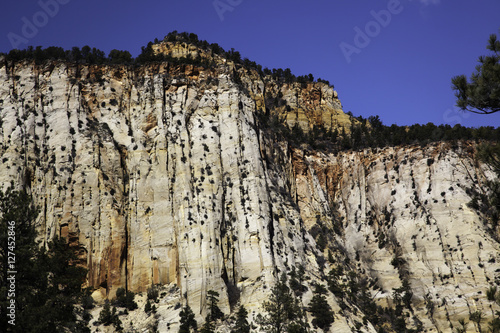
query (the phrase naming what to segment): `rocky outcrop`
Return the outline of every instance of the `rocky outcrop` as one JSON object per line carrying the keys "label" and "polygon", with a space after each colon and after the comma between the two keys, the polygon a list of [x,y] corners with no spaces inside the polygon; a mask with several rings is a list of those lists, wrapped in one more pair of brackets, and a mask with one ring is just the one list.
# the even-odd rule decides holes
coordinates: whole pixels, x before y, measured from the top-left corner
{"label": "rocky outcrop", "polygon": [[[100,67],[49,63],[43,66],[23,62],[13,67],[2,67],[0,72],[2,119],[2,184],[28,188],[41,208],[38,223],[44,241],[60,235],[79,245],[81,261],[89,268],[88,285],[98,289],[103,296],[112,297],[117,288],[124,287],[136,292],[145,290],[153,284],[167,285],[173,283],[181,289],[181,294],[199,314],[203,312],[206,290],[220,291],[222,307],[226,312],[238,301],[258,304],[266,297],[263,291],[272,286],[276,272],[287,265],[306,264],[310,259],[303,244],[307,236],[297,211],[285,208],[293,204],[285,194],[275,191],[266,161],[265,147],[255,121],[256,103],[233,82],[230,69],[204,70],[190,66],[171,67],[166,63],[133,69],[120,66]],[[250,82],[255,95],[264,93],[263,82]]]}
{"label": "rocky outcrop", "polygon": [[[59,234],[79,248],[79,257],[89,270],[87,284],[95,289],[95,299],[112,298],[119,286],[141,293],[154,284],[164,288],[158,310],[160,331],[177,328],[179,304],[190,304],[200,320],[205,316],[206,291],[219,291],[221,309],[227,314],[238,304],[245,304],[255,316],[279,273],[303,265],[311,287],[314,281],[324,282],[330,268],[345,264],[352,272],[375,282],[369,287],[378,304],[386,306],[393,303],[393,290],[408,281],[414,294],[408,316],[418,319],[428,332],[451,332],[451,326],[478,309],[489,316],[493,310],[485,297],[485,291],[497,277],[498,243],[489,235],[480,215],[465,204],[470,200],[465,189],[494,176],[488,168],[473,161],[474,147],[462,142],[454,147],[446,144],[329,154],[274,141],[268,131],[261,130],[257,114],[266,112],[284,117],[290,128],[296,124],[307,130],[315,126],[348,130],[352,119],[343,113],[335,91],[323,83],[281,84],[222,58],[212,68],[155,63],[138,67],[115,65],[99,66],[50,62],[40,65],[27,61],[0,67],[1,160],[0,183],[28,189],[41,209],[37,223],[43,242]],[[337,316],[331,332],[376,331],[368,321],[363,324],[363,314],[353,303],[343,307],[332,294],[328,298]],[[130,314],[137,326],[144,322],[140,314]],[[327,247],[317,246],[320,234],[327,238]],[[302,298],[306,305],[312,296],[310,288]],[[180,57],[186,55],[181,46],[175,46]],[[326,260],[330,252],[335,261]]]}
{"label": "rocky outcrop", "polygon": [[379,305],[388,306],[393,305],[393,290],[402,287],[403,281],[408,281],[412,292],[412,311],[408,311],[407,315],[418,319],[428,332],[451,332],[453,327],[459,327],[457,320],[469,318],[470,314],[479,311],[489,317],[493,312],[492,303],[486,299],[486,290],[498,279],[499,263],[499,244],[480,215],[466,205],[470,200],[467,189],[471,187],[481,188],[486,180],[494,177],[493,173],[483,165],[476,164],[473,157],[474,147],[465,143],[457,144],[440,143],[422,147],[418,146],[393,148],[345,153],[334,156],[314,152],[307,156],[300,155],[296,160],[297,169],[305,170],[301,175],[297,175],[298,192],[298,206],[306,225],[315,225],[317,212],[329,212],[324,203],[330,203],[341,216],[342,236],[338,236],[338,241],[352,259],[358,273],[363,275],[371,281],[375,281],[373,295]]}
{"label": "rocky outcrop", "polygon": [[237,81],[241,82],[246,91],[254,101],[256,110],[273,114],[285,120],[286,124],[291,128],[296,124],[306,132],[310,130],[315,126],[323,126],[328,129],[335,129],[349,133],[352,122],[358,123],[357,119],[352,118],[344,113],[336,91],[331,87],[325,84],[311,83],[283,82],[279,79],[273,79],[269,76],[263,78],[253,69],[245,68],[208,49],[201,48],[188,43],[170,42],[163,41],[157,44],[153,44],[152,48],[155,54],[162,54],[177,58],[201,59],[201,61],[208,61],[213,66],[218,66],[233,74]]}

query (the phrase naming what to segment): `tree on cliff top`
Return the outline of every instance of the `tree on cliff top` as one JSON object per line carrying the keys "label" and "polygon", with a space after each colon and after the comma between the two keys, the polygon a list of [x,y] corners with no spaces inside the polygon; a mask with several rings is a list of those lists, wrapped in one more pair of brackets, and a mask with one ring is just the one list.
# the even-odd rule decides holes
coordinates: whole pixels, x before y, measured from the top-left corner
{"label": "tree on cliff top", "polygon": [[457,106],[464,110],[480,114],[490,114],[500,111],[500,42],[495,34],[491,34],[486,48],[494,53],[487,56],[480,56],[478,61],[479,63],[476,67],[476,71],[471,75],[469,83],[465,75],[462,75],[452,78],[452,87],[455,91],[455,95],[457,98]]}
{"label": "tree on cliff top", "polygon": [[[481,114],[491,114],[500,111],[500,42],[495,34],[491,34],[486,48],[494,53],[492,55],[479,57],[479,64],[476,68],[476,72],[472,74],[470,84],[464,75],[458,76],[452,79],[453,88],[456,92],[457,102],[457,106],[468,111]],[[500,212],[500,182],[496,180],[486,182],[484,187],[488,189],[489,193],[473,191],[473,199],[470,204],[473,208],[480,208],[482,202],[483,207],[482,212],[486,214],[492,223],[491,231],[496,239],[499,239],[499,222],[498,220]],[[485,143],[478,147],[478,158],[485,163],[489,164],[500,178],[500,144],[495,144]]]}

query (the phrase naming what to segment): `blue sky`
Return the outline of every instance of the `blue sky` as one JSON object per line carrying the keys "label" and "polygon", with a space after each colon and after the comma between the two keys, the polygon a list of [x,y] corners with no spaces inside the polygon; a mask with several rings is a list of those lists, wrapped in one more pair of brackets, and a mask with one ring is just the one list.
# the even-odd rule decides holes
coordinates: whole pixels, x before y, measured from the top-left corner
{"label": "blue sky", "polygon": [[0,52],[6,52],[14,47],[23,48],[32,45],[71,47],[88,45],[102,49],[107,53],[112,49],[129,50],[135,57],[140,51],[140,47],[157,38],[161,39],[172,30],[194,32],[202,39],[217,43],[226,49],[235,48],[245,57],[270,68],[291,68],[295,75],[314,74],[333,83],[346,110],[361,116],[379,115],[385,124],[407,125],[417,123],[454,124],[459,123],[465,126],[500,126],[500,113],[487,116],[457,111],[450,81],[454,75],[472,73],[480,55],[487,54],[486,43],[490,34],[499,32],[500,24],[500,0],[428,0],[326,1],[196,0],[170,1],[164,0],[122,1],[86,0],[4,1],[0,15]]}

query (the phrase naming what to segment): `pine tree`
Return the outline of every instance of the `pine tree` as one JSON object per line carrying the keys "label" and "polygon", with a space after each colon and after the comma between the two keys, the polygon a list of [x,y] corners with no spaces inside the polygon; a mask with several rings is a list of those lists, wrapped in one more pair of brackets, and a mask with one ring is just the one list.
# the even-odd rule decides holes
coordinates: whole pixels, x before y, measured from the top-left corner
{"label": "pine tree", "polygon": [[265,315],[260,315],[256,318],[258,323],[264,331],[271,333],[282,333],[286,332],[290,333],[303,332],[307,331],[307,323],[303,320],[303,316],[297,299],[293,295],[290,289],[287,285],[287,278],[284,272],[277,283],[272,289],[269,301],[264,302],[263,308],[266,313]]}
{"label": "pine tree", "polygon": [[213,290],[209,290],[207,293],[207,299],[208,309],[205,322],[201,329],[201,333],[213,333],[215,329],[215,321],[218,319],[223,318],[224,315],[218,306],[218,301],[219,293]]}
{"label": "pine tree", "polygon": [[217,320],[218,319],[223,318],[224,315],[218,306],[218,301],[219,293],[215,291],[211,290],[210,289],[207,293],[208,313],[209,318],[212,322]]}
{"label": "pine tree", "polygon": [[471,75],[469,83],[465,75],[462,75],[452,78],[452,83],[457,99],[457,106],[464,110],[481,114],[488,114],[500,111],[500,42],[495,34],[491,34],[486,48],[494,53],[492,55],[479,57],[479,64],[476,68],[476,72]]}
{"label": "pine tree", "polygon": [[215,327],[213,319],[212,321],[209,315],[207,314],[205,322],[200,331],[200,333],[214,333],[215,331]]}
{"label": "pine tree", "polygon": [[[63,238],[56,238],[48,243],[48,250],[41,248],[35,240],[37,235],[34,224],[39,211],[34,207],[31,197],[24,192],[14,191],[11,187],[4,192],[0,192],[0,260],[8,263],[9,252],[15,253],[15,266],[1,265],[0,274],[0,291],[4,296],[10,288],[6,285],[8,271],[17,271],[16,277],[15,303],[16,311],[15,326],[7,323],[8,317],[4,315],[0,316],[0,326],[6,328],[12,332],[63,332],[67,331],[78,332],[89,332],[85,321],[88,321],[88,315],[83,310],[78,317],[76,305],[84,295],[81,287],[86,275],[86,269],[77,265],[77,259],[74,251]],[[0,298],[0,313],[7,313],[8,299]]]}
{"label": "pine tree", "polygon": [[111,50],[108,56],[109,61],[113,64],[117,64],[130,63],[132,62],[132,57],[130,53],[131,52],[112,49],[114,50]]}
{"label": "pine tree", "polygon": [[115,329],[117,332],[121,332],[123,330],[122,323],[117,313],[116,306],[111,308],[110,304],[108,300],[106,300],[103,308],[99,314],[99,318],[98,319],[99,323],[105,325],[103,326],[108,326],[112,324],[114,325]]}
{"label": "pine tree", "polygon": [[187,305],[181,310],[180,315],[180,324],[179,333],[188,333],[193,332],[197,330],[197,323],[195,319],[195,316],[192,310],[189,305]]}
{"label": "pine tree", "polygon": [[[38,214],[29,197],[26,193],[14,191],[10,186],[5,193],[0,191],[0,259],[2,264],[0,270],[0,291],[2,296],[0,300],[0,326],[6,328],[14,330],[17,328],[22,327],[29,331],[32,324],[28,317],[29,307],[35,305],[43,305],[43,299],[38,304],[34,303],[33,292],[46,286],[46,276],[40,276],[36,266],[40,251],[35,241],[36,233],[34,226],[35,219]],[[8,270],[17,270],[16,280],[15,301],[16,317],[15,326],[8,324],[9,317],[3,314],[8,314],[9,299],[4,297],[9,289],[7,284]],[[14,257],[9,252],[15,254],[15,260],[12,267],[7,264],[9,259]]]}
{"label": "pine tree", "polygon": [[237,314],[236,315],[236,321],[234,327],[231,331],[231,333],[249,333],[250,331],[250,324],[249,324],[247,319],[248,313],[244,306],[242,305],[241,305],[238,310]]}
{"label": "pine tree", "polygon": [[112,317],[112,322],[115,328],[116,332],[122,332],[123,330],[122,323],[118,316],[117,311],[115,306],[114,308],[113,306],[111,315]]}
{"label": "pine tree", "polygon": [[297,271],[294,266],[289,274],[290,278],[289,283],[290,287],[294,293],[297,297],[301,297],[301,295],[308,289],[303,285],[305,273],[304,268],[303,266],[299,266],[299,268]]}
{"label": "pine tree", "polygon": [[484,144],[478,147],[478,158],[482,161],[488,164],[493,167],[494,170],[500,178],[500,144],[490,145],[488,144]]}
{"label": "pine tree", "polygon": [[106,300],[104,305],[103,308],[99,314],[99,316],[98,321],[105,326],[107,326],[113,323],[113,319],[112,315],[111,308],[110,304],[108,300]]}
{"label": "pine tree", "polygon": [[320,328],[326,332],[334,321],[333,312],[331,308],[326,299],[325,295],[327,291],[325,287],[319,284],[315,286],[314,295],[309,305],[309,310],[312,314],[314,318],[312,322],[313,325]]}

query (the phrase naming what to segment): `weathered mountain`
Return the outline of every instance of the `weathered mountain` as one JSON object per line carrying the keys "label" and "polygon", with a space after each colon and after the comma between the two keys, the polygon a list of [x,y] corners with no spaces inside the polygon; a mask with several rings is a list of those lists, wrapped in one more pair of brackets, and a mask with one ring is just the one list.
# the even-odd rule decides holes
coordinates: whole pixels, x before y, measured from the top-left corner
{"label": "weathered mountain", "polygon": [[[284,117],[291,128],[296,123],[306,131],[315,125],[348,130],[352,118],[343,113],[335,90],[324,83],[282,84],[220,57],[211,55],[215,66],[174,65],[164,62],[135,67],[122,65],[86,65],[52,61],[41,65],[26,61],[7,66],[1,61],[0,74],[0,183],[30,190],[41,211],[37,223],[44,242],[59,234],[79,248],[79,259],[89,270],[87,285],[96,288],[95,299],[113,298],[119,286],[140,293],[155,283],[163,288],[158,310],[159,331],[177,330],[179,304],[190,304],[200,322],[206,313],[206,291],[219,291],[221,310],[229,314],[237,304],[243,304],[256,315],[280,272],[288,272],[294,267],[305,266],[308,290],[303,297],[304,306],[311,300],[313,282],[324,282],[329,271],[343,266],[344,273],[338,275],[339,282],[356,279],[369,285],[368,291],[379,305],[391,306],[395,303],[393,290],[409,284],[412,308],[404,310],[408,327],[422,327],[429,332],[451,332],[454,324],[478,310],[490,317],[494,309],[484,294],[500,270],[499,246],[478,213],[465,205],[471,200],[466,190],[494,177],[489,168],[474,161],[474,146],[466,143],[403,147],[333,154],[297,147],[276,140],[261,128],[259,113]],[[329,301],[337,315],[330,332],[376,332],[357,303],[330,294]],[[185,44],[165,43],[155,46],[170,54],[181,56],[204,51]],[[144,328],[150,321],[141,309],[129,313],[135,327]],[[227,323],[222,323],[220,330],[227,331]]]}

